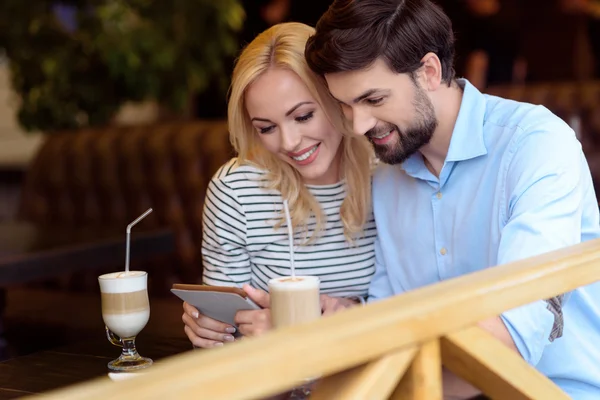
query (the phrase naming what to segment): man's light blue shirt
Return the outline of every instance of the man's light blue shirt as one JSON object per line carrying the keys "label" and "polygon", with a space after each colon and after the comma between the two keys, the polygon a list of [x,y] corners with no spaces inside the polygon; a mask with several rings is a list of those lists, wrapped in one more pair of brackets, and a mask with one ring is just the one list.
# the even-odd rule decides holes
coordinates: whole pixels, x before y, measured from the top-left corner
{"label": "man's light blue shirt", "polygon": [[[419,152],[399,166],[380,165],[373,179],[373,201],[378,233],[376,248],[377,269],[370,288],[369,302],[472,272],[551,251],[600,236],[599,209],[586,159],[572,129],[545,108],[482,94],[466,80],[460,80],[464,94],[445,163],[438,179],[427,169]],[[524,359],[552,380],[575,399],[600,399],[600,282],[574,291],[568,297],[538,302],[506,312],[502,318]]]}

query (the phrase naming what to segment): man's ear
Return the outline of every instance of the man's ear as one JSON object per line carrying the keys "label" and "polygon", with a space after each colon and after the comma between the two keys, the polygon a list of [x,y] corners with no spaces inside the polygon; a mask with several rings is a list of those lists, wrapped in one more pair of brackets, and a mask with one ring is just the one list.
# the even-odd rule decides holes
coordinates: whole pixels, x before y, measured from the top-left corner
{"label": "man's ear", "polygon": [[420,76],[422,87],[429,91],[433,91],[437,90],[440,85],[442,81],[442,66],[440,61],[437,55],[432,52],[428,52],[421,60],[422,66],[420,69]]}

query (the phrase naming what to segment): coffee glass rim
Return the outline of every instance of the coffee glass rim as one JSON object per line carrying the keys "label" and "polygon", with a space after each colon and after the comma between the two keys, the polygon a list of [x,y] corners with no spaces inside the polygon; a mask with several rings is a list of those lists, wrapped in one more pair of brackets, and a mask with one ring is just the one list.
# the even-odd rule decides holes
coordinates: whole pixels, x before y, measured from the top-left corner
{"label": "coffee glass rim", "polygon": [[302,278],[301,280],[297,281],[281,281],[284,279],[288,279],[293,277],[289,276],[283,276],[272,278],[268,281],[268,286],[271,287],[283,288],[291,286],[298,286],[299,283],[302,286],[306,286],[307,288],[311,288],[315,285],[320,285],[320,278],[315,275],[297,275],[293,278]]}
{"label": "coffee glass rim", "polygon": [[133,271],[129,271],[129,274],[135,273],[135,275],[126,275],[119,277],[118,276],[110,277],[110,275],[121,274],[126,274],[126,272],[124,271],[113,272],[104,274],[98,276],[98,279],[107,280],[125,279],[138,278],[148,275],[147,271],[131,270]]}

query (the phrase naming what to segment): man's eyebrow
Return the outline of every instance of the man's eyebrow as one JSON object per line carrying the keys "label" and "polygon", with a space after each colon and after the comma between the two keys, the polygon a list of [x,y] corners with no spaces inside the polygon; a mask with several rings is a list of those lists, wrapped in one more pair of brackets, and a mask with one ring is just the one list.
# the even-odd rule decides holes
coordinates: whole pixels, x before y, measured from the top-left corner
{"label": "man's eyebrow", "polygon": [[362,94],[354,99],[351,103],[356,104],[368,97],[376,93],[381,92],[386,92],[381,94],[384,94],[389,93],[389,90],[385,90],[376,88],[372,89],[370,89],[366,91]]}

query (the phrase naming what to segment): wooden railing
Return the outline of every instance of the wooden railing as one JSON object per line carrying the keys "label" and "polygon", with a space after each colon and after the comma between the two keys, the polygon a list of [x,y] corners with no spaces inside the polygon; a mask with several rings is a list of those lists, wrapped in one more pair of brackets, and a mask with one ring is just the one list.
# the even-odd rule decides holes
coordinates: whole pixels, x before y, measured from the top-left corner
{"label": "wooden railing", "polygon": [[595,240],[525,260],[492,268],[423,288],[382,301],[345,311],[309,324],[282,329],[258,338],[248,339],[210,351],[193,351],[158,362],[144,374],[131,380],[115,383],[104,378],[46,394],[48,399],[211,399],[254,399],[268,397],[295,387],[310,377],[321,377],[310,399],[422,399],[433,400],[442,398],[441,369],[442,365],[495,399],[568,399],[567,395],[544,376],[531,367],[516,353],[476,326],[477,322],[518,306],[558,295],[600,280],[600,240]]}

